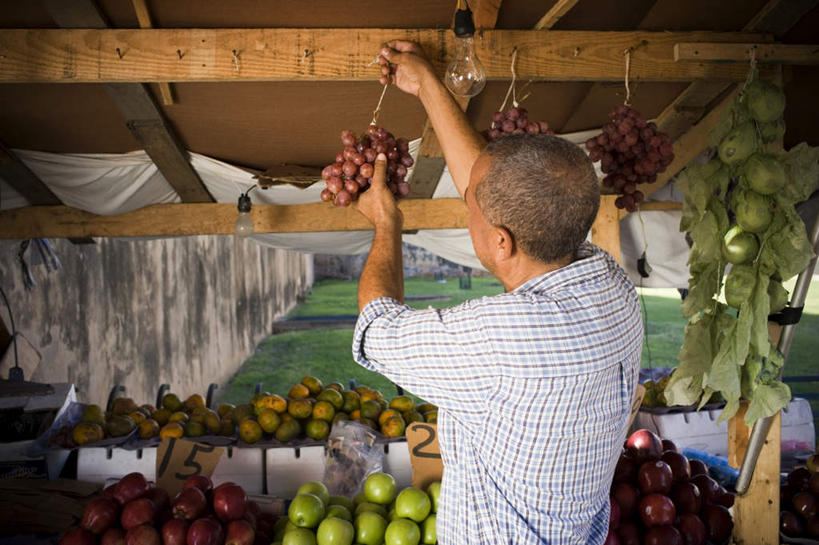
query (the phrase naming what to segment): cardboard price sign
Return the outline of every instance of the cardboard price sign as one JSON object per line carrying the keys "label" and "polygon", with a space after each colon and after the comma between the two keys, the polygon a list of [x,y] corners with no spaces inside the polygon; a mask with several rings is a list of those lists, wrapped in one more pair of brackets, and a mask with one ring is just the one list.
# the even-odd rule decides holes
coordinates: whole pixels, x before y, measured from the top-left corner
{"label": "cardboard price sign", "polygon": [[224,452],[224,448],[211,446],[177,438],[164,438],[158,446],[156,462],[156,479],[157,485],[173,497],[181,490],[187,478],[194,475],[204,475],[210,477]]}
{"label": "cardboard price sign", "polygon": [[411,424],[406,431],[407,444],[409,449],[411,466],[413,471],[412,484],[414,488],[425,489],[431,483],[435,481],[441,481],[443,473],[443,467],[437,435],[437,426],[433,424],[416,422]]}

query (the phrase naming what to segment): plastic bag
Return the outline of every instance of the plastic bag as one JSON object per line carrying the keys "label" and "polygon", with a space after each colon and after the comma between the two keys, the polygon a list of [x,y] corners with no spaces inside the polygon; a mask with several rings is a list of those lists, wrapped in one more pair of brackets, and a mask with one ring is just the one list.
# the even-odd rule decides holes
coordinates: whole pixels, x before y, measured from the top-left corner
{"label": "plastic bag", "polygon": [[339,421],[334,424],[327,440],[324,481],[331,495],[339,495],[351,498],[361,490],[364,479],[370,474],[382,471],[383,466],[384,450],[381,444],[376,443],[377,436],[374,431],[367,427],[358,423],[350,421]]}

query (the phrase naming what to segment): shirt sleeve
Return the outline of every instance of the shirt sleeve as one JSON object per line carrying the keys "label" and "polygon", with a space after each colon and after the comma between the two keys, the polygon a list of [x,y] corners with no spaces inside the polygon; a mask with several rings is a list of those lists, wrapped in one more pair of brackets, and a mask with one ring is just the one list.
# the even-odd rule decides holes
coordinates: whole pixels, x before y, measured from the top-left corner
{"label": "shirt sleeve", "polygon": [[392,298],[382,297],[370,301],[360,313],[355,330],[352,349],[355,361],[364,367],[381,374],[420,397],[443,408],[476,411],[482,405],[477,401],[486,399],[498,380],[492,378],[493,372],[486,336],[481,331],[482,320],[477,309],[480,300],[467,302],[453,308],[416,310]]}

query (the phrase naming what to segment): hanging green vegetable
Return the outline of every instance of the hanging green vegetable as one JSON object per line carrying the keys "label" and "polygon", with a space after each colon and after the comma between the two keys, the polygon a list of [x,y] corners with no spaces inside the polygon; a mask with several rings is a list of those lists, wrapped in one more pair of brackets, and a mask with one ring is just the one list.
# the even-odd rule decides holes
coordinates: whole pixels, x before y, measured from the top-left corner
{"label": "hanging green vegetable", "polygon": [[768,338],[768,315],[785,307],[789,295],[781,283],[802,271],[813,256],[812,246],[794,205],[807,199],[819,185],[819,150],[802,143],[785,153],[772,144],[784,135],[785,96],[780,87],[758,78],[753,68],[750,80],[719,125],[709,134],[709,144],[717,152],[710,162],[688,166],[679,176],[676,185],[684,194],[680,231],[688,232],[693,243],[689,254],[689,293],[682,305],[683,316],[689,318],[678,366],[664,392],[669,405],[703,405],[715,394],[721,394],[727,403],[720,420],[735,416],[742,398],[750,403],[744,419],[748,425],[785,407],[791,398],[789,387],[777,379],[784,360]]}

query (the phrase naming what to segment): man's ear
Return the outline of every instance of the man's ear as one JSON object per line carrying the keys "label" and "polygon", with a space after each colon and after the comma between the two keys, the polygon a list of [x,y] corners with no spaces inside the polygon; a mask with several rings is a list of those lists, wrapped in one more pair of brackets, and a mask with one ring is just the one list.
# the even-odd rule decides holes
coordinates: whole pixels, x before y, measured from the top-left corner
{"label": "man's ear", "polygon": [[509,230],[502,226],[495,226],[493,229],[493,233],[494,249],[498,260],[503,260],[511,258],[515,253],[516,248],[514,238]]}

